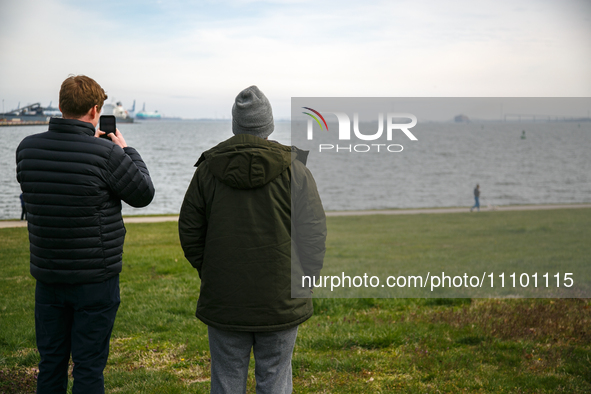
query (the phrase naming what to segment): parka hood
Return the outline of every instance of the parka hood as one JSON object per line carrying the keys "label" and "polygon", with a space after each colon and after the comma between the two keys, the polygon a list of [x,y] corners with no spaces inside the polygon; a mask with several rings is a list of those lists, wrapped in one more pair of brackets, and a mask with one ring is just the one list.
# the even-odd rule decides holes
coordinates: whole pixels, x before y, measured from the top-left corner
{"label": "parka hood", "polygon": [[292,148],[275,142],[266,140],[247,134],[239,134],[219,144],[213,148],[203,153],[195,165],[197,167],[206,162],[212,174],[223,183],[231,187],[239,189],[251,189],[261,187],[275,179],[289,167],[292,161],[306,155],[305,153],[298,153],[292,154]]}

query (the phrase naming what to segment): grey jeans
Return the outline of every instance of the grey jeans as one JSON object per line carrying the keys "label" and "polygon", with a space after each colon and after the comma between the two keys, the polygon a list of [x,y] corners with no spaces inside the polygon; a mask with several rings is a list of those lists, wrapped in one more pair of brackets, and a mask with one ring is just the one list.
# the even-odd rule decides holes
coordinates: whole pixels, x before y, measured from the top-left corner
{"label": "grey jeans", "polygon": [[292,392],[292,375],[291,360],[297,334],[297,327],[281,331],[265,332],[251,332],[225,331],[208,326],[209,345],[211,356],[211,394],[225,394],[246,393],[246,386],[251,349],[253,349],[255,361],[256,394],[283,394]]}

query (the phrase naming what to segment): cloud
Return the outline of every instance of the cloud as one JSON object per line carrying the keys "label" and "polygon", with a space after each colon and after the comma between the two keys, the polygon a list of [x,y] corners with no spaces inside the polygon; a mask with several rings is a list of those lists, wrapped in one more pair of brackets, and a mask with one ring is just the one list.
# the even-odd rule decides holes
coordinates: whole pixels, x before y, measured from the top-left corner
{"label": "cloud", "polygon": [[27,0],[5,5],[0,14],[0,48],[4,54],[0,61],[0,91],[7,100],[17,101],[56,99],[59,84],[70,72],[91,75],[113,96],[129,104],[133,98],[169,115],[196,117],[229,116],[231,104],[238,90],[255,83],[271,98],[278,116],[289,116],[289,98],[293,96],[590,96],[591,76],[588,71],[591,60],[591,6],[585,1],[552,2],[548,1],[496,2],[438,1],[314,2],[310,1],[264,2],[240,0],[191,4],[178,1],[124,2],[107,0],[98,4],[58,0],[37,1]]}

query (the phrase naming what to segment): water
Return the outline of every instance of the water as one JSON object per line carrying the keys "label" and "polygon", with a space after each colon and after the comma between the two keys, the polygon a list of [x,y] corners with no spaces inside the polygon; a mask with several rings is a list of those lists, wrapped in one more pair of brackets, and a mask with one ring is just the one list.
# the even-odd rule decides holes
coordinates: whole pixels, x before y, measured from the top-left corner
{"label": "water", "polygon": [[[170,214],[178,214],[187,188],[195,170],[194,166],[202,152],[214,146],[233,135],[231,131],[231,122],[214,121],[208,122],[184,121],[149,121],[139,123],[118,125],[128,145],[137,149],[148,167],[157,193],[152,203],[146,208],[133,208],[123,203],[123,215]],[[47,126],[0,127],[3,142],[0,151],[0,219],[20,218],[20,187],[16,179],[16,166],[15,151],[21,140],[28,135],[47,131]],[[277,122],[273,138],[281,143],[290,144],[290,122]]]}
{"label": "water", "polygon": [[[509,124],[496,123],[472,124],[419,124],[413,130],[419,141],[396,141],[404,146],[403,152],[397,153],[310,153],[308,165],[315,177],[325,209],[332,210],[471,206],[473,202],[472,190],[478,182],[481,189],[481,204],[505,205],[510,204],[591,203],[591,123],[561,123]],[[154,121],[119,126],[128,144],[138,150],[150,170],[156,189],[155,199],[148,207],[139,209],[124,205],[123,213],[127,215],[150,214],[178,214],[187,187],[195,170],[194,165],[203,151],[232,136],[230,122]],[[0,219],[20,218],[20,188],[16,180],[15,150],[21,140],[28,135],[45,131],[47,126],[0,127],[3,140],[0,151]],[[277,122],[272,138],[286,144],[290,144],[290,122]],[[524,140],[519,139],[524,128],[528,137]]]}
{"label": "water", "polygon": [[[391,141],[404,145],[404,150],[399,153],[369,153],[327,152],[311,154],[308,165],[316,178],[325,209],[334,210],[473,206],[473,188],[480,183],[482,205],[538,204],[549,203],[582,203],[591,201],[591,123],[559,123],[512,123],[455,124],[435,123],[419,124],[413,130],[419,141],[411,141],[402,136],[400,141]],[[522,130],[526,130],[526,140],[521,139]]]}

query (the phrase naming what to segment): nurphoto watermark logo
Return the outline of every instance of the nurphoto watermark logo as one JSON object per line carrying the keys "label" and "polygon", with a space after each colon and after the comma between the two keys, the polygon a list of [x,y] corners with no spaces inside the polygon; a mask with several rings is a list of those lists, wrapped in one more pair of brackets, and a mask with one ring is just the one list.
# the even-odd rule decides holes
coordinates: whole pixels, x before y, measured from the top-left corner
{"label": "nurphoto watermark logo", "polygon": [[[382,152],[388,152],[395,153],[402,152],[404,148],[401,144],[390,143],[393,139],[394,133],[400,131],[411,141],[418,141],[416,137],[409,129],[417,125],[417,117],[409,113],[386,113],[385,117],[383,112],[378,112],[378,130],[373,133],[365,133],[360,130],[359,112],[353,112],[353,136],[351,132],[351,120],[348,114],[344,112],[337,112],[333,111],[324,113],[336,116],[338,123],[338,143],[320,143],[318,146],[318,152],[346,152],[351,153]],[[301,107],[310,112],[301,112],[310,117],[307,121],[307,140],[312,141],[314,138],[314,125],[317,124],[321,131],[329,132],[329,128],[325,117],[318,111],[310,107]],[[347,144],[346,141],[362,141],[365,143],[351,143]],[[410,122],[400,123],[404,120],[410,120]],[[384,128],[386,132],[384,140]]]}

